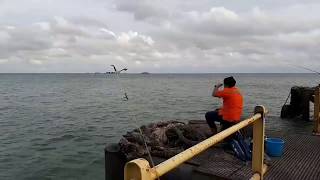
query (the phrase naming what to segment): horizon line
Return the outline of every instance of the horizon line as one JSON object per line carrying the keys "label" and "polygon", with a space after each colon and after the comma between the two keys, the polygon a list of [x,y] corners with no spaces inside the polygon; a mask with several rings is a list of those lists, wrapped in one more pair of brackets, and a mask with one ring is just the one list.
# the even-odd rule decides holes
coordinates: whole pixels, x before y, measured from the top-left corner
{"label": "horizon line", "polygon": [[[144,74],[144,75],[153,74],[315,74],[317,73],[307,72],[148,72],[148,74]],[[113,75],[104,72],[0,72],[0,74],[100,74]],[[130,73],[124,72],[120,74],[143,74],[143,72],[134,72]]]}

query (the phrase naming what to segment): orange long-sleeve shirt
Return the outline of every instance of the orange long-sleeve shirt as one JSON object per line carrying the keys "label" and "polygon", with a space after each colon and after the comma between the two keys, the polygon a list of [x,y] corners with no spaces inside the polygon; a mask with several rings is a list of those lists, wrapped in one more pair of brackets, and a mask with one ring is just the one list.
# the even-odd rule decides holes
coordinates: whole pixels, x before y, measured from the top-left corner
{"label": "orange long-sleeve shirt", "polygon": [[231,88],[224,88],[223,90],[215,92],[215,96],[223,99],[223,105],[219,112],[220,116],[221,114],[223,118],[223,120],[231,122],[239,122],[242,114],[243,108],[243,97],[240,91],[237,87],[233,87]]}

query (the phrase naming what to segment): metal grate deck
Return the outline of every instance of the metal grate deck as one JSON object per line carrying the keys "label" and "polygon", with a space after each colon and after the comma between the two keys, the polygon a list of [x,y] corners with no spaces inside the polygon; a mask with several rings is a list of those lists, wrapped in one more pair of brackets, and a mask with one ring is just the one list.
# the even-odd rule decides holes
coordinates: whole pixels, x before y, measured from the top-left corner
{"label": "metal grate deck", "polygon": [[285,150],[284,154],[281,158],[275,159],[271,166],[269,168],[266,174],[266,179],[281,179],[300,180],[304,179],[313,180],[320,180],[320,137],[315,136],[301,135],[288,135],[283,137],[286,143],[285,146]]}
{"label": "metal grate deck", "polygon": [[[265,176],[265,179],[276,180],[284,179],[293,180],[300,180],[304,179],[313,180],[320,180],[320,137],[315,136],[298,134],[294,135],[285,135],[279,132],[270,132],[266,134],[275,137],[280,137],[284,139],[286,143],[285,146],[285,152],[281,158],[273,158],[271,163]],[[252,176],[251,163],[244,163],[219,148],[210,149],[202,156],[206,158],[198,158],[197,162],[198,166],[194,171],[194,173],[200,173],[208,177],[218,177],[216,179],[248,179]]]}

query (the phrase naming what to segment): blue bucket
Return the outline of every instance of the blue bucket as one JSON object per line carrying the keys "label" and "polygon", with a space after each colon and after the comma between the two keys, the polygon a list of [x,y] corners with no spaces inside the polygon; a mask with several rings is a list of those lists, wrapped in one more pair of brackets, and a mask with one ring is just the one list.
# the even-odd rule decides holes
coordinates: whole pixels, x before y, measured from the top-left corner
{"label": "blue bucket", "polygon": [[266,153],[270,156],[275,157],[279,157],[283,154],[284,148],[284,142],[285,144],[284,140],[283,140],[279,138],[267,138],[265,139],[266,147]]}

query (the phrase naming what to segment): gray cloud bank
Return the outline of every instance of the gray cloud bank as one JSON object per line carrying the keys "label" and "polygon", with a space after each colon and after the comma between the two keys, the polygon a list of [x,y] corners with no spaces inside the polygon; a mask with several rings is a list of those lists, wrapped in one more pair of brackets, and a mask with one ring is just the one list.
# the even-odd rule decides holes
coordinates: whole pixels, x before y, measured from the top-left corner
{"label": "gray cloud bank", "polygon": [[320,68],[320,54],[318,50],[320,43],[320,21],[319,14],[320,2],[310,0],[305,2],[293,1],[245,1],[245,3],[232,1],[180,1],[156,0],[152,1],[144,0],[124,0],[108,1],[98,0],[86,1],[82,0],[72,3],[59,0],[27,0],[16,1],[2,0],[0,4],[0,72],[84,72],[107,71],[110,64],[128,67],[131,72],[149,71],[154,72],[306,72],[303,70],[294,68],[288,64],[302,65],[316,70]]}

